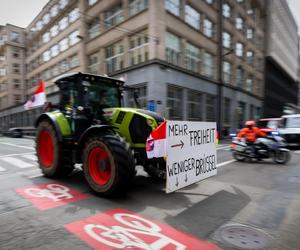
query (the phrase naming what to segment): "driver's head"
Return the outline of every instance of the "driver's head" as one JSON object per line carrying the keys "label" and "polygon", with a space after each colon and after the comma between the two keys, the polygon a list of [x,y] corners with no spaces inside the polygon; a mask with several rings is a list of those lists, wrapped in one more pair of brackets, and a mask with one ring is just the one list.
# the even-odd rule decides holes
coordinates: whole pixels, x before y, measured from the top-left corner
{"label": "driver's head", "polygon": [[251,128],[255,127],[255,121],[248,121],[245,123],[246,127],[248,127],[249,129],[253,129]]}

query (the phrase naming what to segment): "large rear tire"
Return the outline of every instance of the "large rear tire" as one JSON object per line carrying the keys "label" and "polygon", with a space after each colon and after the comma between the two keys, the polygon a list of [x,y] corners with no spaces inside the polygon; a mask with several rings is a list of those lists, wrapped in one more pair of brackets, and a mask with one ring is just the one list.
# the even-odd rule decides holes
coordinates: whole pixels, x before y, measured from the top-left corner
{"label": "large rear tire", "polygon": [[124,192],[131,183],[135,175],[135,168],[133,155],[130,146],[122,139],[118,135],[111,133],[105,134],[96,135],[88,139],[85,145],[83,157],[83,168],[85,177],[89,185],[93,191],[102,196],[110,196],[117,195]]}
{"label": "large rear tire", "polygon": [[36,141],[36,150],[39,166],[45,176],[51,178],[62,177],[67,175],[71,173],[74,168],[72,164],[67,164],[67,162],[63,160],[63,156],[62,147],[59,142],[57,135],[53,126],[50,121],[44,120],[38,124],[37,130]]}

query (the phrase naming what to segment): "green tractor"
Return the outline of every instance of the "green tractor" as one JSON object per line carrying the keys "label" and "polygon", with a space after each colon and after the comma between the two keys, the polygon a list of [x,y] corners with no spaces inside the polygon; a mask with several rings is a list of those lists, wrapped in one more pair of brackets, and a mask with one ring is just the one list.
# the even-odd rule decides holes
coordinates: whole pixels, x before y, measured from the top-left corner
{"label": "green tractor", "polygon": [[164,121],[163,117],[153,112],[140,109],[121,107],[122,96],[124,89],[124,82],[113,78],[81,73],[71,73],[58,78],[55,82],[60,91],[60,102],[48,112],[41,114],[36,121],[37,134],[36,139],[36,149],[39,165],[44,175],[51,178],[66,176],[73,171],[75,164],[82,164],[84,175],[91,189],[100,195],[109,196],[124,191],[130,184],[136,173],[135,164],[143,165],[146,171],[152,176],[161,177],[165,171],[165,163],[163,159],[147,160],[145,145],[147,138],[152,131]]}

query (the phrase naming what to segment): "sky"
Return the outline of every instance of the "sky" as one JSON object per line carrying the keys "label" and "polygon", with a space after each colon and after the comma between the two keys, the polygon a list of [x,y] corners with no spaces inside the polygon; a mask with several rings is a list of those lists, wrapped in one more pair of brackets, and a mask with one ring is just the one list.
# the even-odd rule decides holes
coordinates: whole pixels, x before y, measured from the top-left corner
{"label": "sky", "polygon": [[[0,25],[5,25],[3,24],[10,23],[22,27],[27,27],[37,14],[41,11],[43,7],[49,0],[0,0]],[[300,0],[287,0],[298,24],[298,27],[300,27]],[[299,33],[300,35],[300,30],[298,29]]]}

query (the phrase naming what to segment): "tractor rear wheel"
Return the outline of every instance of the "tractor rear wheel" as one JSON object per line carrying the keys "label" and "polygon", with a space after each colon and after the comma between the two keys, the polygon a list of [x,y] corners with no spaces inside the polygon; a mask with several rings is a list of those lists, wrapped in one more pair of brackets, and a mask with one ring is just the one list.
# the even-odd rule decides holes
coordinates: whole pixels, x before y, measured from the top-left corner
{"label": "tractor rear wheel", "polygon": [[111,133],[107,134],[96,135],[88,139],[85,145],[83,159],[83,168],[85,177],[92,190],[98,194],[104,196],[109,196],[116,195],[125,191],[127,187],[131,185],[135,173],[134,158],[130,146],[116,134]]}
{"label": "tractor rear wheel", "polygon": [[38,124],[37,130],[36,143],[36,149],[38,160],[39,166],[41,169],[43,174],[47,177],[53,178],[57,177],[61,177],[65,176],[69,174],[73,171],[73,166],[63,161],[62,147],[59,142],[54,128],[50,121],[44,120]]}

